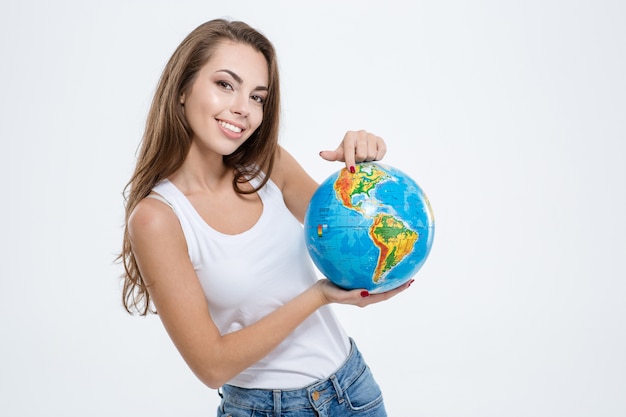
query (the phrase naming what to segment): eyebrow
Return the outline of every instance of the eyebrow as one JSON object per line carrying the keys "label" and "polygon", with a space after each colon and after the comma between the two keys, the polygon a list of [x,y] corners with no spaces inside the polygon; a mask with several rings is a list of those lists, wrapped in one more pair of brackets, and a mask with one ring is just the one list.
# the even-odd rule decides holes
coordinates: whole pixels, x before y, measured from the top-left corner
{"label": "eyebrow", "polygon": [[[229,74],[237,83],[242,84],[243,80],[239,75],[230,70],[226,69],[221,69],[215,72],[225,72]],[[269,90],[267,86],[258,86],[253,90],[258,90],[267,91]]]}

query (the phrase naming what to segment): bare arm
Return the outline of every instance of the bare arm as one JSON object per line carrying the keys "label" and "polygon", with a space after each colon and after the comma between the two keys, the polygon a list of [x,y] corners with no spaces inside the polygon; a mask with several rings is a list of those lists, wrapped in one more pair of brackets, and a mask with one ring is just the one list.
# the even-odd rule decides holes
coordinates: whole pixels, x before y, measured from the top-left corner
{"label": "bare arm", "polygon": [[[318,185],[289,153],[283,149],[279,148],[274,172],[272,176],[273,181],[281,188],[286,205],[297,219],[302,223],[309,202]],[[340,161],[345,162],[345,166],[349,169],[359,162],[381,160],[386,152],[386,144],[381,138],[366,131],[348,131],[335,151],[327,150],[320,152],[320,156],[329,161]]]}
{"label": "bare arm", "polygon": [[281,307],[254,324],[235,332],[222,335],[211,318],[205,296],[189,259],[183,233],[177,218],[168,206],[154,199],[145,199],[136,207],[129,221],[129,228],[133,249],[141,272],[147,284],[155,307],[170,337],[187,364],[201,381],[211,388],[217,388],[265,356],[281,343],[291,332],[319,307],[330,302],[338,302],[363,306],[388,298],[394,294],[377,294],[363,299],[358,291],[342,291],[325,280],[320,281]]}

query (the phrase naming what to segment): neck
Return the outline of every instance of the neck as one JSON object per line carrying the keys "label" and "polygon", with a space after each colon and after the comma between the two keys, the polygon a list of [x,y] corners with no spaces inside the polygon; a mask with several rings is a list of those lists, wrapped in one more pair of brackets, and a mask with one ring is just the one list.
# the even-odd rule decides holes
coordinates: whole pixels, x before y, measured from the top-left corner
{"label": "neck", "polygon": [[199,153],[192,148],[186,158],[181,167],[173,174],[169,178],[176,186],[186,193],[191,193],[200,192],[208,190],[212,191],[221,190],[225,188],[232,188],[232,183],[234,176],[233,169],[224,164],[222,155],[217,154],[205,155]]}

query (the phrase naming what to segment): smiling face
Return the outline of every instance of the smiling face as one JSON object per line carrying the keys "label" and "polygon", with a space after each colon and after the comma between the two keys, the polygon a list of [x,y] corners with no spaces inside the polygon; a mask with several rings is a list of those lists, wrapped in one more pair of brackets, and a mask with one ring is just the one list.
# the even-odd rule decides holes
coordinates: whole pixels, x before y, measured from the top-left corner
{"label": "smiling face", "polygon": [[260,125],[263,120],[263,105],[268,93],[268,65],[264,56],[247,44],[224,41],[217,47],[209,60],[199,71],[194,82],[189,90],[181,95],[181,102],[184,106],[185,117],[193,132],[192,146],[223,156],[231,154],[249,138]]}

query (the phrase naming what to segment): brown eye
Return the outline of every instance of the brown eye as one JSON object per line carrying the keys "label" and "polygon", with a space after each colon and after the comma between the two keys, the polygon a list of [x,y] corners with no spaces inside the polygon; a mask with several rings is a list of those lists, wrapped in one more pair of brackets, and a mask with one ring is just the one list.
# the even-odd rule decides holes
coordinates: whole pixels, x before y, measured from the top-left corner
{"label": "brown eye", "polygon": [[251,98],[255,101],[260,104],[264,104],[265,102],[265,98],[261,96],[257,95],[253,95]]}
{"label": "brown eye", "polygon": [[216,85],[217,84],[220,87],[227,90],[233,90],[233,88],[231,84],[225,81],[217,81]]}

